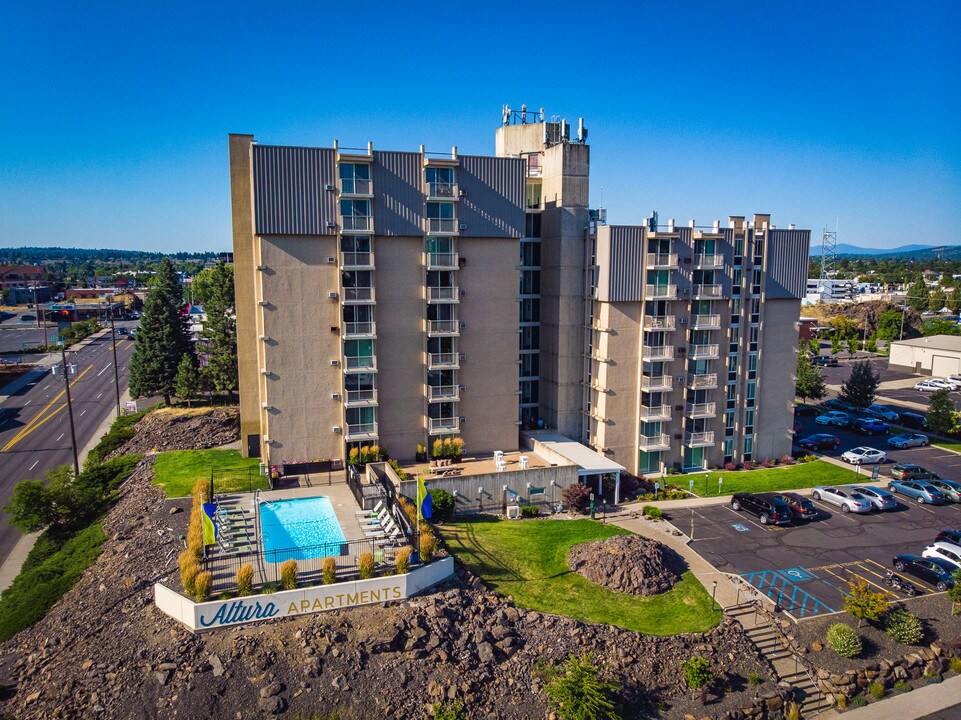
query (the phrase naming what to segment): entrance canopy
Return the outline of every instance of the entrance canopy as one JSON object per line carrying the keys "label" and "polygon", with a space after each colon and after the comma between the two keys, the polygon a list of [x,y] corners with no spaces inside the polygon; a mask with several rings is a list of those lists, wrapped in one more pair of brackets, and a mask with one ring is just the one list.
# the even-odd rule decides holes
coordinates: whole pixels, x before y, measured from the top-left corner
{"label": "entrance canopy", "polygon": [[611,474],[615,475],[615,503],[619,503],[620,473],[627,468],[611,460],[604,455],[580,443],[560,434],[543,431],[526,432],[534,453],[548,461],[557,464],[572,464],[578,466],[578,476],[588,483],[596,477],[598,495],[601,491],[602,475]]}

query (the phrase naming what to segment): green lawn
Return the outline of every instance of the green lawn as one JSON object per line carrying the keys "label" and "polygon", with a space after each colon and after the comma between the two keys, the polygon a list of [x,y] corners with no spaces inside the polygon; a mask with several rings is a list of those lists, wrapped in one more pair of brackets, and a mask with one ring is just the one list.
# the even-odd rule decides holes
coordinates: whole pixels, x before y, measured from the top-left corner
{"label": "green lawn", "polygon": [[199,478],[209,479],[213,470],[216,492],[251,492],[256,489],[269,489],[268,480],[259,474],[259,458],[243,458],[236,450],[187,450],[163,452],[158,455],[154,464],[155,477],[153,482],[162,487],[168,497],[182,497],[190,494],[194,485]]}
{"label": "green lawn", "polygon": [[[795,464],[795,465],[745,471],[694,473],[666,478],[667,482],[688,490],[690,480],[694,481],[693,492],[701,497],[727,495],[743,491],[749,492],[782,491],[813,487],[823,485],[848,484],[859,481],[855,471],[823,461]],[[870,469],[866,468],[861,475],[861,481],[870,479]],[[718,484],[723,477],[723,485]],[[709,476],[705,484],[705,475]]]}
{"label": "green lawn", "polygon": [[568,568],[566,560],[572,545],[628,532],[617,527],[589,520],[545,520],[499,521],[486,519],[453,523],[440,528],[444,540],[454,556],[493,588],[510,597],[520,606],[589,621],[610,624],[647,634],[661,636],[704,631],[717,625],[721,616],[720,611],[711,611],[711,597],[688,570],[680,582],[669,592],[646,598],[614,592],[590,582]]}

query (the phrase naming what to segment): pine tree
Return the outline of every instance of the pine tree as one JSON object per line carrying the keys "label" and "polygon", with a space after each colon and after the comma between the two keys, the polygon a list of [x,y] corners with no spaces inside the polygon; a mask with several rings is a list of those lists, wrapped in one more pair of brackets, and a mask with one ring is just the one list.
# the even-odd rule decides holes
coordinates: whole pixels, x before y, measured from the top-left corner
{"label": "pine tree", "polygon": [[955,406],[948,390],[936,390],[931,396],[926,417],[926,424],[935,432],[942,434],[948,434],[954,431],[956,424],[956,417]]}
{"label": "pine tree", "polygon": [[910,286],[907,295],[907,304],[913,310],[920,312],[928,309],[930,295],[926,284],[921,279]]}
{"label": "pine tree", "polygon": [[167,405],[175,391],[174,384],[180,362],[184,355],[192,352],[186,319],[182,312],[184,307],[182,288],[170,260],[165,258],[160,264],[145,303],[130,365],[129,387],[132,398],[162,395]]}
{"label": "pine tree", "polygon": [[818,400],[824,397],[826,393],[826,385],[822,372],[805,353],[798,353],[796,381],[796,395],[803,400],[812,399]]}
{"label": "pine tree", "polygon": [[200,376],[193,353],[187,353],[182,358],[180,363],[179,363],[174,385],[176,396],[182,400],[186,400],[189,408],[192,401],[197,395],[201,385],[201,380]]}
{"label": "pine tree", "polygon": [[195,297],[204,305],[206,318],[201,336],[201,351],[205,356],[205,364],[202,371],[209,386],[217,392],[226,392],[231,400],[238,386],[236,323],[234,311],[234,278],[232,266],[221,263],[198,274],[194,282]]}
{"label": "pine tree", "polygon": [[880,381],[880,375],[872,367],[868,361],[854,363],[851,374],[842,386],[839,396],[841,400],[857,408],[865,409],[874,402],[876,391]]}

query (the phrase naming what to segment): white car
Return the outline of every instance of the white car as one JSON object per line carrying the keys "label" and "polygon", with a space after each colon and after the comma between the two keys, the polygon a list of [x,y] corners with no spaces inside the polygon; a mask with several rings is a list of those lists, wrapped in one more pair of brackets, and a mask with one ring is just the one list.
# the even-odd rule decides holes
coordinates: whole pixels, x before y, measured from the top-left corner
{"label": "white car", "polygon": [[951,544],[943,542],[935,542],[926,548],[922,553],[922,557],[927,558],[939,558],[946,561],[957,568],[961,569],[961,548]]}
{"label": "white car", "polygon": [[840,487],[818,487],[813,490],[812,495],[813,499],[820,500],[839,506],[844,513],[854,512],[859,513],[871,512],[872,503],[863,495],[848,488]]}
{"label": "white car", "polygon": [[946,378],[932,378],[936,381],[944,384],[946,388],[952,391],[958,390],[961,385],[961,381],[953,379],[958,376],[949,376]]}
{"label": "white car", "polygon": [[930,380],[924,380],[917,383],[914,387],[914,389],[924,392],[933,392],[939,390],[950,390],[954,387],[939,379],[932,379]]}
{"label": "white car", "polygon": [[847,451],[841,455],[841,459],[849,463],[857,465],[866,464],[879,464],[885,462],[886,458],[886,453],[880,450],[873,448],[864,446],[860,446]]}

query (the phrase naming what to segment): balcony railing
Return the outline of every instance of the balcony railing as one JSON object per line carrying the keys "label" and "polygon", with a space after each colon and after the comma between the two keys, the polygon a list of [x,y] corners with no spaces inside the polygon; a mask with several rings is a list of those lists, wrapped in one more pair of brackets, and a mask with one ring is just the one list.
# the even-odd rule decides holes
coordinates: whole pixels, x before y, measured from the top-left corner
{"label": "balcony railing", "polygon": [[670,360],[674,358],[674,346],[651,346],[645,345],[643,348],[643,359],[647,361]]}
{"label": "balcony railing", "polygon": [[675,330],[675,316],[653,316],[645,315],[644,322],[644,329],[652,331],[671,331]]}
{"label": "balcony railing", "polygon": [[374,302],[374,288],[370,287],[345,287],[343,290],[343,298],[344,302]]}
{"label": "balcony railing", "polygon": [[640,416],[643,421],[666,421],[671,419],[671,406],[664,404],[666,405],[654,406],[640,406]]}
{"label": "balcony railing", "polygon": [[675,299],[677,296],[677,285],[647,285],[645,288],[645,298],[649,300],[656,299]]}
{"label": "balcony railing", "polygon": [[345,357],[344,364],[345,369],[349,371],[360,370],[372,370],[376,369],[376,361],[375,356],[371,355],[365,356],[353,356]]}
{"label": "balcony railing", "polygon": [[695,432],[686,434],[685,443],[688,447],[695,447],[714,446],[714,431],[709,431],[705,432]]}
{"label": "balcony railing", "polygon": [[712,373],[710,374],[690,374],[688,377],[688,386],[693,389],[711,389],[717,387],[717,374]]}
{"label": "balcony railing", "polygon": [[709,345],[691,345],[688,352],[688,357],[691,359],[715,359],[719,357],[719,346],[715,344]]}
{"label": "balcony railing", "polygon": [[459,266],[459,260],[458,253],[434,252],[429,252],[427,255],[427,270],[444,269],[457,269]]}
{"label": "balcony railing", "polygon": [[459,335],[459,324],[457,320],[428,320],[428,335]]}
{"label": "balcony railing", "polygon": [[459,417],[453,417],[449,418],[428,418],[428,430],[430,434],[442,434],[446,433],[459,432]]}
{"label": "balcony railing", "polygon": [[372,217],[368,216],[342,216],[341,221],[341,226],[342,232],[371,232],[373,227]]}
{"label": "balcony railing", "polygon": [[673,380],[672,376],[664,375],[658,376],[642,376],[642,390],[650,392],[661,391],[668,391],[672,389],[673,385]]}
{"label": "balcony railing", "polygon": [[428,369],[444,369],[442,368],[457,369],[459,366],[459,354],[455,352],[449,353],[428,353]]}
{"label": "balcony railing", "polygon": [[456,218],[427,218],[427,232],[430,234],[444,234],[449,235],[458,233],[458,222]]}
{"label": "balcony railing", "polygon": [[428,401],[448,401],[459,400],[459,385],[445,385],[443,386],[428,386]]}
{"label": "balcony railing", "polygon": [[670,436],[667,434],[663,434],[652,436],[639,436],[638,446],[640,450],[649,451],[666,449],[670,449]]}
{"label": "balcony railing", "polygon": [[427,192],[428,200],[457,200],[459,197],[458,187],[456,183],[440,182],[434,182],[427,183]]}
{"label": "balcony railing", "polygon": [[373,254],[370,252],[345,252],[341,252],[341,264],[343,268],[374,268]]}
{"label": "balcony railing", "polygon": [[693,315],[691,322],[692,329],[719,329],[721,322],[721,315]]}
{"label": "balcony railing", "polygon": [[340,178],[340,191],[341,195],[359,196],[372,196],[372,181],[369,179],[353,178]]}
{"label": "balcony railing", "polygon": [[428,302],[459,302],[459,287],[435,287],[427,286],[427,298]]}
{"label": "balcony railing", "polygon": [[648,253],[646,260],[646,267],[651,269],[660,268],[673,268],[678,266],[678,255],[675,253]]}
{"label": "balcony railing", "polygon": [[695,297],[702,298],[720,298],[722,291],[721,285],[713,284],[701,284],[693,286],[693,293]]}
{"label": "balcony railing", "polygon": [[377,422],[368,423],[348,424],[346,426],[347,430],[345,436],[347,440],[366,439],[377,438]]}
{"label": "balcony railing", "polygon": [[377,403],[377,389],[360,389],[356,390],[346,390],[345,403],[350,406],[357,405],[372,405]]}
{"label": "balcony railing", "polygon": [[708,418],[716,416],[716,403],[711,402],[709,403],[688,403],[686,409],[686,415],[691,418]]}
{"label": "balcony railing", "polygon": [[723,255],[717,254],[696,254],[693,261],[696,268],[701,269],[713,269],[723,267],[724,263]]}
{"label": "balcony railing", "polygon": [[344,322],[344,331],[345,337],[373,337],[376,333],[376,326],[374,321],[368,322]]}

